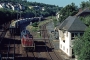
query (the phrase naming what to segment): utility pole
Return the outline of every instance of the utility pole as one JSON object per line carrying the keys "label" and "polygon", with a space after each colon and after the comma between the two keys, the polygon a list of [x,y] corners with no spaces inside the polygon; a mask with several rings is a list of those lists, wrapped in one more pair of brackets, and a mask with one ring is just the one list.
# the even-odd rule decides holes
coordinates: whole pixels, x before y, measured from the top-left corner
{"label": "utility pole", "polygon": [[20,11],[20,20],[21,18],[21,9]]}
{"label": "utility pole", "polygon": [[18,18],[18,10],[17,12],[17,20]]}

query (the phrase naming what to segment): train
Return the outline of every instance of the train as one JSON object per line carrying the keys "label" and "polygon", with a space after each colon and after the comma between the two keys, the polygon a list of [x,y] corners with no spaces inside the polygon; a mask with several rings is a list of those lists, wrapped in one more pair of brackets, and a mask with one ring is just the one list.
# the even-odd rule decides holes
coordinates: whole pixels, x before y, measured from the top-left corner
{"label": "train", "polygon": [[21,33],[21,44],[23,48],[27,51],[34,51],[35,49],[35,45],[32,34],[29,34],[31,33],[27,30],[23,30]]}
{"label": "train", "polygon": [[30,22],[34,23],[35,22],[39,22],[40,19],[42,22],[42,18],[38,17],[33,17],[35,18],[30,18],[20,19],[16,20],[11,23],[9,28],[10,34],[20,35],[21,31],[25,29],[28,24],[29,26]]}
{"label": "train", "polygon": [[[36,17],[35,18],[31,18],[19,19],[14,21],[10,24],[9,31],[12,37],[12,35],[20,35],[21,44],[22,46],[25,50],[26,51],[30,50],[28,51],[34,51],[35,49],[35,44],[32,34],[30,34],[30,33],[27,29],[26,31],[26,26],[30,24],[32,21],[32,23],[37,22],[39,22],[40,18]],[[41,19],[41,21],[42,21],[42,20]]]}
{"label": "train", "polygon": [[24,27],[23,25],[26,24],[28,25],[28,23],[29,25],[32,20],[32,18],[27,18],[29,19],[22,19],[16,20],[11,23],[9,28],[10,34],[19,35],[20,35],[20,34]]}

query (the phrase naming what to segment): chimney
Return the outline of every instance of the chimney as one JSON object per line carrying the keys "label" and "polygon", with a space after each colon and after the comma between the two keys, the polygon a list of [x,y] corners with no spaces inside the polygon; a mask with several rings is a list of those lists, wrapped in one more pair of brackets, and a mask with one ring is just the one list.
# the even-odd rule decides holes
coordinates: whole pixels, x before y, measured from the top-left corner
{"label": "chimney", "polygon": [[79,12],[83,11],[82,10],[82,8],[79,8]]}

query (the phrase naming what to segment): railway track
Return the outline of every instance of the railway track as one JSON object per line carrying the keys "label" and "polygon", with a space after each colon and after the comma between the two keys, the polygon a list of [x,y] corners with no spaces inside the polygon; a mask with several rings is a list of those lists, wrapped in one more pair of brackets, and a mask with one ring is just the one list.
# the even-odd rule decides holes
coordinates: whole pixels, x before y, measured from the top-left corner
{"label": "railway track", "polygon": [[[46,49],[47,52],[50,60],[63,60],[59,57],[61,56],[58,56],[54,50],[54,49],[49,39],[49,34],[47,32],[46,25],[44,25],[40,28],[44,31],[40,33],[42,33],[42,37],[45,39]],[[47,48],[48,45],[49,48]],[[46,41],[46,39],[47,39],[47,40]]]}
{"label": "railway track", "polygon": [[27,57],[28,59],[26,60],[31,60],[29,59],[33,60],[37,60],[37,59],[34,52],[25,52],[27,53]]}
{"label": "railway track", "polygon": [[[45,48],[48,56],[48,59],[53,60],[52,56],[51,56],[49,48],[47,48],[47,43],[46,45],[47,41],[45,39],[45,46],[46,44]],[[46,33],[46,25],[43,25],[42,27],[43,33],[42,31],[42,36],[44,39],[48,38],[48,37]],[[48,39],[48,40],[49,40],[50,39]]]}
{"label": "railway track", "polygon": [[[1,54],[1,60],[15,60],[15,40],[13,39],[14,40],[5,39],[9,41],[6,41],[6,44],[4,40],[5,46],[2,48],[6,49],[3,51],[2,49],[3,52]],[[3,43],[3,42],[2,41],[2,43]]]}
{"label": "railway track", "polygon": [[[0,36],[0,51],[1,49],[1,44],[3,40],[6,33],[6,31],[2,31],[1,35]],[[2,60],[2,54],[0,52],[0,59]]]}
{"label": "railway track", "polygon": [[[3,46],[2,43],[6,34],[8,28],[10,23],[9,23],[5,25],[4,24],[3,29],[5,30],[1,31],[0,40],[0,51],[2,46]],[[1,56],[5,55],[0,52],[0,59],[2,60],[4,57]],[[8,49],[9,51],[9,47],[8,45]],[[8,56],[8,53],[7,54]]]}
{"label": "railway track", "polygon": [[0,45],[6,33],[6,31],[2,31],[1,35],[0,36]]}
{"label": "railway track", "polygon": [[[60,56],[58,56],[54,50],[54,48],[52,45],[53,44],[49,41],[51,40],[45,40],[50,44],[46,45],[51,47],[52,49],[53,47],[52,51],[54,55],[55,53],[55,55],[57,59],[58,60],[62,60]],[[48,38],[49,39],[49,35],[46,29],[46,33]]]}
{"label": "railway track", "polygon": [[[0,51],[1,56],[0,54],[1,60],[62,60],[54,51],[54,49],[49,39],[49,36],[47,32],[46,25],[43,25],[41,28],[42,31],[40,32],[42,33],[41,36],[44,37],[40,40],[44,42],[40,45],[40,44],[36,44],[36,49],[37,50],[33,51],[28,52],[30,51],[25,51],[23,47],[22,49],[21,42],[22,41],[18,40],[20,42],[18,45],[15,39],[17,37],[13,36],[12,35],[13,39],[9,40],[11,39],[3,39],[6,33],[5,31],[3,32],[2,33],[0,39],[1,37],[0,44],[1,43],[3,44],[1,45],[6,47],[3,48],[5,49],[1,49],[4,51]],[[20,53],[22,55],[20,56],[16,56],[17,53]],[[39,40],[41,39],[37,39],[37,38],[34,40]],[[2,43],[1,41],[3,40],[4,41]],[[19,37],[18,39],[20,39]],[[40,43],[40,41],[38,42]]]}
{"label": "railway track", "polygon": [[29,51],[25,50],[22,46],[22,57],[23,59],[21,60],[37,60],[37,58],[36,53],[32,51]]}

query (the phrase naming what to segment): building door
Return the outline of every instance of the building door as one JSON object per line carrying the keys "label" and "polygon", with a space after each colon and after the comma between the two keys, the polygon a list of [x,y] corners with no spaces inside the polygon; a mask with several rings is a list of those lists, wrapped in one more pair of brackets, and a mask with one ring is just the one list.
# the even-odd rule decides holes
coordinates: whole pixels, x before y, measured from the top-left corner
{"label": "building door", "polygon": [[73,49],[72,50],[72,58],[75,58],[75,55]]}

